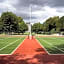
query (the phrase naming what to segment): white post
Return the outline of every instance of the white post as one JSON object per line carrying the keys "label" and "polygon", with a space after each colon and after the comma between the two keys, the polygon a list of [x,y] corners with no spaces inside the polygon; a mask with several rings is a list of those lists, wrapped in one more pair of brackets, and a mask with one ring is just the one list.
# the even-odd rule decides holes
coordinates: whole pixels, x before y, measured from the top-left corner
{"label": "white post", "polygon": [[31,19],[32,15],[32,5],[30,5],[30,39],[32,39],[31,30],[31,25],[32,17]]}

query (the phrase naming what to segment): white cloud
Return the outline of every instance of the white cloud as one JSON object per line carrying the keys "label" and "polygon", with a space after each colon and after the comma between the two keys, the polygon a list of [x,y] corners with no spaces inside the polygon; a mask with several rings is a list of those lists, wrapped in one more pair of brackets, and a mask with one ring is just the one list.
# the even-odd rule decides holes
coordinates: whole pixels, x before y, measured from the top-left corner
{"label": "white cloud", "polygon": [[[44,6],[46,7],[43,7],[39,10],[34,11],[32,12],[33,16],[37,17],[37,21],[36,22],[38,21],[42,23],[48,18],[51,17],[56,16],[60,16],[60,17],[64,15],[64,7],[63,10],[62,8],[63,12],[59,12],[58,13],[57,8],[52,8],[48,6]],[[43,9],[44,9],[44,10],[43,11]],[[34,21],[35,21],[35,20],[34,19]]]}
{"label": "white cloud", "polygon": [[15,12],[16,10],[15,6],[14,8],[13,6],[12,4],[11,6],[12,2],[11,0],[5,0],[4,2],[0,2],[0,9],[3,11],[1,13],[6,11],[10,11]]}
{"label": "white cloud", "polygon": [[[41,1],[43,0],[41,0],[38,2],[34,2],[33,6],[32,7],[32,22],[39,22],[43,23],[47,18],[55,16],[61,16],[59,17],[64,16],[64,8],[62,7],[63,8],[59,7],[61,8],[57,7],[53,8],[53,7],[46,5],[44,6],[39,4],[40,1],[41,2],[41,3],[45,4],[42,2]],[[28,4],[29,6],[30,2],[24,0],[23,2],[23,0],[5,0],[2,2],[0,2],[0,16],[2,12],[4,12],[8,10],[9,11],[11,11],[15,13],[19,16],[23,17],[25,21],[30,21],[30,11],[28,6],[27,6]],[[21,4],[17,4],[20,2]],[[26,2],[24,4],[24,1]],[[29,1],[30,1],[31,0],[29,0]],[[34,1],[35,1],[36,0],[34,0]],[[46,0],[46,1],[47,1],[48,0]],[[26,4],[26,7],[25,5]],[[16,6],[15,7],[15,5],[16,5]],[[24,5],[24,6],[23,7],[23,5]],[[22,4],[22,3],[23,3],[23,4]]]}

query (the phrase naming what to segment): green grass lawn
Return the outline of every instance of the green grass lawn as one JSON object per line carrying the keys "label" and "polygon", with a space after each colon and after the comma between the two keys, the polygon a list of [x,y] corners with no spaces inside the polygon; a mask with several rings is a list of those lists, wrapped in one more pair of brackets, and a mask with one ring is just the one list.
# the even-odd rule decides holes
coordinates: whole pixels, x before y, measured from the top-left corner
{"label": "green grass lawn", "polygon": [[64,54],[64,37],[37,37],[37,38],[41,44],[43,46],[44,46],[45,49],[51,54]]}
{"label": "green grass lawn", "polygon": [[21,37],[0,37],[0,54],[11,54],[16,48],[24,39],[24,37],[19,38]]}

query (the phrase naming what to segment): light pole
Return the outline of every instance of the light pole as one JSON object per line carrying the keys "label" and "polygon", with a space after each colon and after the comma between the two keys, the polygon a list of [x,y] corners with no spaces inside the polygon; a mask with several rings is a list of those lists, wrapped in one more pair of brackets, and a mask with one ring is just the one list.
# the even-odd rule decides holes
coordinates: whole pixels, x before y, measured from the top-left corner
{"label": "light pole", "polygon": [[31,28],[32,16],[32,5],[31,3],[29,7],[30,11],[30,39],[32,39]]}

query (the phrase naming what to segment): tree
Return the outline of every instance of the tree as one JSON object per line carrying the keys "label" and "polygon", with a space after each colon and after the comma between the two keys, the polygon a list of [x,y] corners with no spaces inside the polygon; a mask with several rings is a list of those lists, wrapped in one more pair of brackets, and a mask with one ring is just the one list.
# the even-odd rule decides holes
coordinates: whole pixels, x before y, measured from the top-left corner
{"label": "tree", "polygon": [[19,28],[18,33],[23,33],[28,30],[28,26],[26,25],[24,21],[20,22],[19,23],[18,28],[19,26],[18,30]]}
{"label": "tree", "polygon": [[0,17],[0,33],[4,32],[3,31],[3,23]]}
{"label": "tree", "polygon": [[21,17],[17,17],[18,24],[19,22],[20,24],[23,20],[23,18]]}
{"label": "tree", "polygon": [[17,17],[18,24],[18,28],[17,32],[19,33],[23,33],[28,30],[28,26],[27,25],[23,20],[23,18],[19,17]]}
{"label": "tree", "polygon": [[49,30],[49,32],[53,29],[55,29],[56,32],[59,32],[60,30],[60,25],[61,27],[59,20],[59,16],[53,16],[55,17],[51,17],[46,20],[43,25],[44,25],[44,30],[48,32]]}
{"label": "tree", "polygon": [[17,24],[18,24],[17,20],[17,16],[11,12],[4,12],[3,14],[2,12],[1,19],[3,23],[3,26],[4,32],[8,33],[13,32],[15,32],[17,29]]}
{"label": "tree", "polygon": [[60,19],[60,22],[58,23],[62,24],[60,26],[61,30],[63,30],[64,32],[64,17],[63,15]]}
{"label": "tree", "polygon": [[42,31],[43,31],[43,27],[42,24],[38,23],[34,23],[36,24],[33,24],[32,28],[32,32],[39,33]]}
{"label": "tree", "polygon": [[52,29],[51,22],[52,24],[52,17],[48,18],[43,24],[43,28],[44,32],[48,32],[49,31]]}

